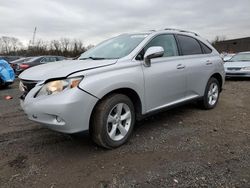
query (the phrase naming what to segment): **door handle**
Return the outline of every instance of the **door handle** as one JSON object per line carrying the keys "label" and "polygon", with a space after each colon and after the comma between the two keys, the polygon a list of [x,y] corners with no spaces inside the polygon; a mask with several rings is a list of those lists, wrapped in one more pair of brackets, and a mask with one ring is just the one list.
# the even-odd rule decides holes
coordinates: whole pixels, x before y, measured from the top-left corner
{"label": "door handle", "polygon": [[209,60],[207,60],[206,63],[206,65],[212,65],[213,63]]}
{"label": "door handle", "polygon": [[179,64],[177,65],[177,69],[184,69],[185,67],[185,65]]}

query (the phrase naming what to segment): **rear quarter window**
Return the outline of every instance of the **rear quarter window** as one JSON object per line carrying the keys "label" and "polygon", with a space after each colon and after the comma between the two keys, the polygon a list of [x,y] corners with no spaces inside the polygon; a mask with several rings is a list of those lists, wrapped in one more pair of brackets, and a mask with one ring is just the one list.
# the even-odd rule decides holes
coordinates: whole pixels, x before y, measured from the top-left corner
{"label": "rear quarter window", "polygon": [[200,42],[201,46],[203,50],[204,54],[208,54],[212,53],[212,49],[211,49],[206,45],[204,43]]}
{"label": "rear quarter window", "polygon": [[188,55],[203,54],[201,47],[201,46],[198,41],[194,38],[188,36],[182,35],[177,35],[178,40],[182,54],[183,55]]}

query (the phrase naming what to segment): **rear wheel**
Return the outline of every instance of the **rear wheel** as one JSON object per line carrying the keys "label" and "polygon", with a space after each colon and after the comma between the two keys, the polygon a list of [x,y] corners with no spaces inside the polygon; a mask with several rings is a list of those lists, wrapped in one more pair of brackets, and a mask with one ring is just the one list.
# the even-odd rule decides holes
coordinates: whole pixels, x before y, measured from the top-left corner
{"label": "rear wheel", "polygon": [[118,147],[125,143],[129,138],[133,129],[135,121],[135,113],[133,104],[130,99],[126,96],[121,94],[112,94],[101,101],[96,107],[93,114],[91,121],[91,127],[90,131],[93,141],[97,144],[103,147],[110,149]]}
{"label": "rear wheel", "polygon": [[217,79],[213,77],[211,78],[210,78],[208,82],[206,87],[204,96],[201,102],[200,101],[202,108],[207,109],[213,109],[217,104],[219,99],[220,91],[220,85]]}

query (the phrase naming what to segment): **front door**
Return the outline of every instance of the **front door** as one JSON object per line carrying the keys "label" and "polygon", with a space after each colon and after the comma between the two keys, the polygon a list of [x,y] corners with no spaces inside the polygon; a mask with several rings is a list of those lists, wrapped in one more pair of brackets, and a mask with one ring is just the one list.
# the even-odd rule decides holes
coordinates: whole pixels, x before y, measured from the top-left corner
{"label": "front door", "polygon": [[179,56],[178,49],[176,43],[175,37],[170,34],[163,34],[159,35],[152,39],[144,49],[144,53],[149,47],[155,46],[159,46],[163,47],[164,51],[163,57],[151,59],[151,66],[147,67],[143,66],[143,70],[145,83],[145,96],[147,108],[147,112],[159,109],[163,107],[169,106],[185,98],[186,94],[186,80],[185,61]]}

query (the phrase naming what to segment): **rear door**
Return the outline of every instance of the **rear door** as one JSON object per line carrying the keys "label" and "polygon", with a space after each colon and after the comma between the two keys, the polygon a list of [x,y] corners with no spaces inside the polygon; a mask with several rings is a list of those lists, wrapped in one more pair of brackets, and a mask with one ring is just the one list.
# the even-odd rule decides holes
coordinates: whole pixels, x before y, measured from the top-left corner
{"label": "rear door", "polygon": [[185,35],[180,35],[180,33],[177,37],[178,42],[180,49],[181,56],[184,57],[186,66],[187,80],[187,97],[195,97],[202,96],[204,92],[204,89],[211,74],[214,70],[214,66],[213,61],[210,54],[211,54],[212,50],[200,41],[197,39],[193,37]]}
{"label": "rear door", "polygon": [[145,96],[147,108],[147,112],[155,110],[174,104],[175,102],[184,98],[186,93],[186,77],[185,66],[179,60],[179,54],[176,41],[174,35],[170,34],[161,34],[152,39],[146,46],[143,50],[145,52],[149,47],[156,46],[160,46],[164,48],[164,53],[163,57],[157,58],[151,60],[151,67],[142,67],[144,75],[145,85]]}

